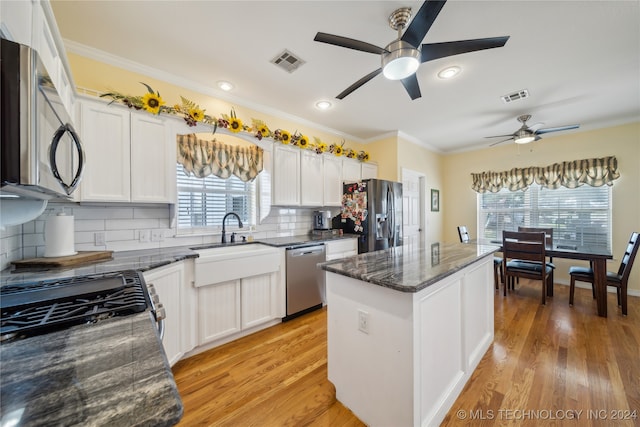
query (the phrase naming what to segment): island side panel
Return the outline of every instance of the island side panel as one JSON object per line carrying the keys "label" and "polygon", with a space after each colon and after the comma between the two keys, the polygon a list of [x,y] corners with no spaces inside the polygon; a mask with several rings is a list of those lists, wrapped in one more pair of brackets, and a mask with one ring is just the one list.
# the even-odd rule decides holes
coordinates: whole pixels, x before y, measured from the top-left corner
{"label": "island side panel", "polygon": [[[400,292],[326,271],[328,318],[328,378],[336,386],[336,398],[369,426],[412,426],[414,421],[413,337],[413,294]],[[359,309],[368,314],[368,334],[359,330]]]}
{"label": "island side panel", "polygon": [[416,294],[415,315],[415,332],[416,352],[414,367],[418,380],[416,384],[416,405],[419,409],[415,425],[429,426],[440,424],[459,395],[483,356],[493,341],[494,332],[493,315],[493,267],[491,258],[484,258]]}

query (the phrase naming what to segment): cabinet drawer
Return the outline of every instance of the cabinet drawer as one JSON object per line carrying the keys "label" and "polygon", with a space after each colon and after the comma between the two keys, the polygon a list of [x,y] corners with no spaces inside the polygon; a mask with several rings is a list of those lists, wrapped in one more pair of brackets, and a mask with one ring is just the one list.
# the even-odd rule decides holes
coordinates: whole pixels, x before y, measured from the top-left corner
{"label": "cabinet drawer", "polygon": [[356,239],[350,238],[352,239],[344,239],[332,241],[326,243],[326,251],[327,255],[332,255],[338,253],[350,252],[355,250],[357,254],[357,244]]}

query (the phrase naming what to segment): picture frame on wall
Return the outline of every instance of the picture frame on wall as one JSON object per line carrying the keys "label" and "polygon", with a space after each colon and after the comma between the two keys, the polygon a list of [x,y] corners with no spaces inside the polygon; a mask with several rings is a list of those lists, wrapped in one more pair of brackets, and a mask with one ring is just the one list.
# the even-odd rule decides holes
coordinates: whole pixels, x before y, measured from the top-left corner
{"label": "picture frame on wall", "polygon": [[431,211],[434,212],[438,212],[439,210],[440,203],[439,198],[439,190],[435,189],[431,189]]}

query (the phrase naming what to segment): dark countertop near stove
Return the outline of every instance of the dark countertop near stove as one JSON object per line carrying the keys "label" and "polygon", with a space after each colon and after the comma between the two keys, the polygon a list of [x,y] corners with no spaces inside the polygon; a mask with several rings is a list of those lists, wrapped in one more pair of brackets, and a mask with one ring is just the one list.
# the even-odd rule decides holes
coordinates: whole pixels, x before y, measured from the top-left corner
{"label": "dark countertop near stove", "polygon": [[2,362],[0,400],[3,425],[28,426],[49,426],[54,425],[77,426],[170,426],[176,424],[182,416],[183,408],[174,380],[149,311],[128,316],[105,320],[94,324],[77,326],[60,331],[0,345],[0,358]]}
{"label": "dark countertop near stove", "polygon": [[403,292],[417,292],[431,285],[473,263],[480,259],[488,256],[500,249],[500,246],[469,243],[435,243],[425,248],[406,245],[385,250],[362,254],[325,263],[320,266],[324,270],[392,289]]}

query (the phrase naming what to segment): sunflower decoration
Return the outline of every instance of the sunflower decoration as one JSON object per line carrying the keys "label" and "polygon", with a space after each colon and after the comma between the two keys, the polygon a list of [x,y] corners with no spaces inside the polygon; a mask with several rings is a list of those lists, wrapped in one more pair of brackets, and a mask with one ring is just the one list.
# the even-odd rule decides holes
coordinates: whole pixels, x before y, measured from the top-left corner
{"label": "sunflower decoration", "polygon": [[243,130],[244,130],[243,124],[241,120],[237,118],[236,114],[234,109],[231,109],[230,119],[229,117],[228,122],[229,123],[228,127],[231,132],[237,133]]}
{"label": "sunflower decoration", "polygon": [[364,151],[360,151],[357,156],[357,159],[363,162],[367,162],[369,159],[369,153]]}
{"label": "sunflower decoration", "polygon": [[175,104],[173,108],[176,114],[182,114],[185,121],[190,127],[196,126],[198,122],[203,122],[211,124],[217,125],[216,121],[212,117],[205,115],[205,110],[200,108],[195,102],[189,100],[181,96],[182,105]]}
{"label": "sunflower decoration", "polygon": [[321,154],[327,151],[327,145],[321,141],[319,137],[314,137],[314,142],[312,145],[313,148],[317,154]]}
{"label": "sunflower decoration", "polygon": [[305,135],[300,135],[300,137],[298,141],[298,146],[302,149],[307,149],[309,146],[309,140],[307,136]]}
{"label": "sunflower decoration", "polygon": [[147,84],[140,82],[147,88],[148,92],[142,97],[142,108],[147,111],[155,115],[159,114],[161,108],[165,103],[158,92],[154,92],[154,90]]}
{"label": "sunflower decoration", "polygon": [[274,139],[279,141],[283,144],[287,145],[290,144],[291,140],[291,136],[290,132],[287,131],[282,129],[277,129],[274,133]]}
{"label": "sunflower decoration", "polygon": [[345,153],[346,157],[351,158],[355,158],[357,154],[355,150],[351,149],[345,149]]}
{"label": "sunflower decoration", "polygon": [[255,130],[255,137],[259,139],[257,140],[262,140],[262,138],[266,138],[271,136],[271,132],[267,125],[263,122],[260,120],[256,119],[252,119],[252,128],[254,132]]}
{"label": "sunflower decoration", "polygon": [[345,141],[343,140],[341,144],[331,144],[329,147],[329,151],[335,155],[336,156],[342,156],[344,152],[343,146],[344,146]]}

